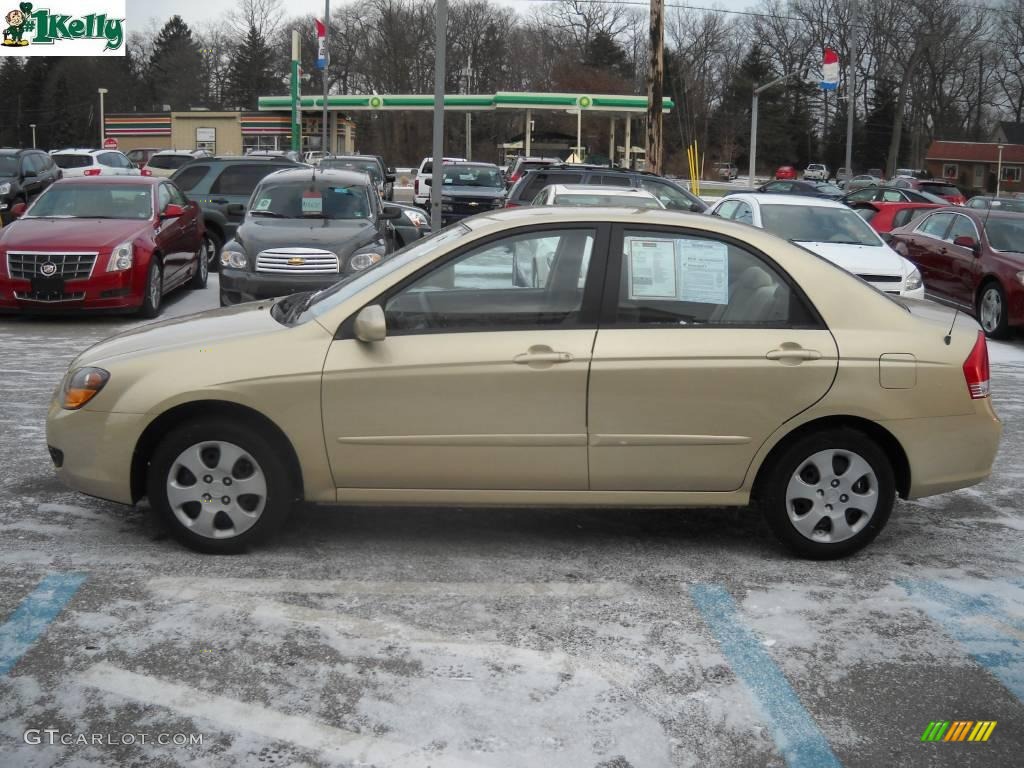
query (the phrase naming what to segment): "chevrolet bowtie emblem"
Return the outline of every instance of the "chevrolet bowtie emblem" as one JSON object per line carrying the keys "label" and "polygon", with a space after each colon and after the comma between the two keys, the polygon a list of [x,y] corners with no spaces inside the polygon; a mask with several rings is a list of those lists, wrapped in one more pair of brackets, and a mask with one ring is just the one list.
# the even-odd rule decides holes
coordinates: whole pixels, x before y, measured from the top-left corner
{"label": "chevrolet bowtie emblem", "polygon": [[476,202],[469,202],[468,205],[470,207],[476,207],[480,204]]}
{"label": "chevrolet bowtie emblem", "polygon": [[300,266],[305,264],[305,259],[301,257],[292,257],[287,261],[288,265],[295,266]]}

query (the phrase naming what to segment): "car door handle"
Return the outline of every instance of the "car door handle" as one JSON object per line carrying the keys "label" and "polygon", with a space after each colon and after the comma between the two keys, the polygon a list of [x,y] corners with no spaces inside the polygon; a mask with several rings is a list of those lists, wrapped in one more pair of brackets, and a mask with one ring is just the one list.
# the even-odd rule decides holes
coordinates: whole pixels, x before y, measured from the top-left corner
{"label": "car door handle", "polygon": [[788,348],[784,347],[771,350],[766,353],[766,358],[770,360],[798,361],[807,360],[816,360],[821,359],[822,355],[820,351],[795,347]]}
{"label": "car door handle", "polygon": [[517,355],[512,360],[518,364],[547,363],[562,363],[571,361],[573,357],[572,353],[554,351],[549,348],[532,348],[528,352]]}

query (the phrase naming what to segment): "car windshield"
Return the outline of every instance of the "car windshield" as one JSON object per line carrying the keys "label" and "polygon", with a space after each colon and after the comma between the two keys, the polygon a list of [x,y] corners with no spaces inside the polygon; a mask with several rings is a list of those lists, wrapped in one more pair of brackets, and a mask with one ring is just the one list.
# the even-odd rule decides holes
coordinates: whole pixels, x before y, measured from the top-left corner
{"label": "car windshield", "polygon": [[499,188],[505,188],[500,172],[496,167],[484,166],[455,165],[450,166],[445,165],[443,169],[443,186]]}
{"label": "car windshield", "polygon": [[193,158],[189,155],[153,155],[149,160],[147,164],[149,167],[167,170],[176,170]]}
{"label": "car windshield", "polygon": [[364,160],[340,158],[329,158],[321,161],[320,166],[321,170],[351,170],[369,174],[375,183],[380,183],[383,177],[381,173],[379,164],[373,160]]}
{"label": "car windshield", "polygon": [[91,156],[82,154],[57,154],[53,156],[54,164],[63,169],[67,169],[87,167],[92,165],[93,160]]}
{"label": "car windshield", "polygon": [[367,187],[361,184],[346,185],[318,179],[306,181],[276,182],[261,185],[253,194],[249,215],[256,218],[270,217],[294,219],[314,218],[336,220],[348,220],[369,219],[371,215]]}
{"label": "car windshield", "polygon": [[14,176],[17,174],[18,166],[18,157],[11,155],[2,155],[0,158],[0,176]]}
{"label": "car windshield", "polygon": [[652,197],[602,194],[560,194],[555,197],[554,205],[577,206],[598,206],[621,207],[653,209],[660,209],[664,207],[658,200]]}
{"label": "car windshield", "polygon": [[842,196],[843,192],[840,188],[832,184],[824,183],[820,183],[816,185],[816,189],[822,194]]}
{"label": "car windshield", "polygon": [[992,247],[997,250],[1020,253],[1024,253],[1024,217],[1008,217],[1006,218],[989,218],[984,224],[987,237]]}
{"label": "car windshield", "polygon": [[148,219],[152,217],[152,198],[150,185],[80,183],[76,184],[61,183],[50,187],[31,207],[26,218],[96,218],[119,219]]}
{"label": "car windshield", "polygon": [[[311,318],[305,316],[319,317],[365,288],[434,249],[464,238],[471,230],[465,224],[455,224],[406,246],[388,258],[380,261],[364,270],[344,278],[328,287],[303,299],[306,311],[298,316],[299,323]],[[291,308],[285,306],[284,311],[289,312]]]}
{"label": "car windshield", "polygon": [[852,209],[817,206],[762,204],[761,213],[763,227],[774,234],[794,242],[812,242],[835,243],[869,246],[881,246],[881,241],[869,226]]}

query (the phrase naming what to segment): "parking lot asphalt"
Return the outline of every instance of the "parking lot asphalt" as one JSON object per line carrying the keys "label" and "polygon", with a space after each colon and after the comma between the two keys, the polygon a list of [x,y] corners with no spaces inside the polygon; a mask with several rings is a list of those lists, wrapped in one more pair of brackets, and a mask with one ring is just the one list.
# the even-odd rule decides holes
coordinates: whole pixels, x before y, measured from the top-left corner
{"label": "parking lot asphalt", "polygon": [[[887,530],[865,551],[844,561],[819,563],[794,560],[776,544],[754,510],[301,509],[274,543],[245,556],[213,557],[188,552],[166,537],[144,506],[135,510],[72,493],[56,481],[43,439],[46,406],[69,361],[89,343],[142,322],[134,318],[4,319],[0,328],[0,766],[545,766],[595,768],[666,766],[967,766],[981,768],[1021,765],[1024,748],[1024,482],[1024,339],[992,345],[994,402],[1006,429],[993,476],[980,486],[917,502],[899,502]],[[935,721],[997,722],[986,742],[920,741]],[[206,290],[170,296],[165,314],[178,316],[216,304],[216,275]],[[936,435],[958,451],[955,435]]]}

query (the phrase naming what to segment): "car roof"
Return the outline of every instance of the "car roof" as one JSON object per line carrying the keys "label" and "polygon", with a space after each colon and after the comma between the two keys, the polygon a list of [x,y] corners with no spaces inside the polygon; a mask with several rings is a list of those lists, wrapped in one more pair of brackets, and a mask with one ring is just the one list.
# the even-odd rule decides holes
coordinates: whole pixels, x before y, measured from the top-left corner
{"label": "car roof", "polygon": [[793,195],[766,193],[751,193],[734,193],[727,196],[729,200],[740,199],[755,202],[760,205],[784,205],[810,207],[834,208],[851,210],[848,206],[840,202],[825,198],[802,195]]}
{"label": "car roof", "polygon": [[104,185],[124,184],[142,186],[153,186],[170,181],[166,178],[161,177],[145,176],[111,175],[113,176],[69,177],[58,180],[55,184],[67,185],[71,184]]}
{"label": "car roof", "polygon": [[638,188],[622,186],[606,185],[560,184],[547,185],[557,193],[579,193],[602,194],[614,194],[620,196],[633,196],[643,198],[656,198],[651,192]]}
{"label": "car roof", "polygon": [[323,179],[351,184],[366,184],[370,177],[365,172],[340,169],[328,169],[324,170],[314,169],[310,166],[300,166],[295,168],[285,168],[274,172],[265,177],[261,182],[269,180],[285,182],[318,179]]}
{"label": "car roof", "polygon": [[0,148],[0,155],[12,155],[26,152],[35,151],[43,152],[41,150],[29,148]]}

